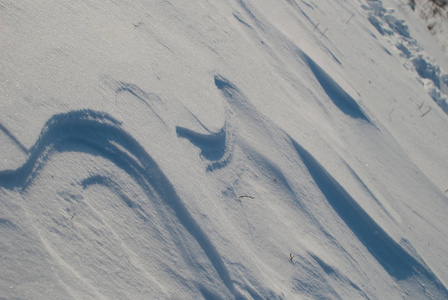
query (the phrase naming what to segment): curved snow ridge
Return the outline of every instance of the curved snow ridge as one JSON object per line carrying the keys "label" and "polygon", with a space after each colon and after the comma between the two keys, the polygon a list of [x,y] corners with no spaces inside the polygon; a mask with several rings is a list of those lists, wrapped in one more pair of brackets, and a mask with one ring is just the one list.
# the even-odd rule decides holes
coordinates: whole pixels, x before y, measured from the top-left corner
{"label": "curved snow ridge", "polygon": [[222,92],[225,97],[230,103],[234,103],[241,102],[245,101],[245,98],[236,86],[228,80],[222,76],[218,74],[214,76],[214,82],[217,88]]}
{"label": "curved snow ridge", "polygon": [[128,92],[141,101],[146,105],[151,108],[150,103],[151,101],[156,100],[160,101],[161,100],[157,95],[143,91],[141,88],[134,84],[122,82],[118,82],[119,86],[116,90],[117,93],[124,92]]}
{"label": "curved snow ridge", "polygon": [[356,101],[327,73],[313,60],[306,54],[303,51],[299,50],[299,55],[305,62],[312,72],[324,91],[337,108],[345,114],[351,117],[356,119],[360,119],[370,124],[370,125],[374,125],[371,120]]}
{"label": "curved snow ridge", "polygon": [[55,115],[46,122],[37,141],[29,151],[30,155],[24,165],[15,170],[8,170],[0,171],[0,181],[3,186],[10,189],[17,188],[25,189],[31,182],[41,168],[45,166],[45,163],[50,154],[54,151],[56,146],[72,141],[80,140],[89,140],[89,135],[95,134],[95,131],[90,131],[91,127],[101,128],[104,127],[112,127],[119,126],[121,123],[107,114],[89,110],[80,110],[61,114]]}
{"label": "curved snow ridge", "polygon": [[[172,210],[182,226],[189,232],[203,250],[224,284],[236,298],[244,298],[240,292],[236,289],[228,271],[218,251],[189,212],[180,198],[169,180],[160,169],[157,164],[139,143],[121,127],[121,123],[108,114],[87,109],[55,115],[47,121],[37,141],[30,151],[31,155],[26,163],[16,170],[0,172],[0,186],[10,189],[18,188],[23,191],[31,185],[39,170],[45,167],[47,161],[53,153],[62,152],[84,151],[102,156],[130,175],[143,189],[150,196],[153,191],[158,194],[166,206]],[[111,183],[101,177],[94,177],[83,181],[84,186],[96,183],[111,187]],[[128,206],[136,206],[131,202],[127,202]]]}
{"label": "curved snow ridge", "polygon": [[229,124],[227,120],[223,127],[218,132],[214,133],[205,128],[210,133],[208,134],[199,133],[183,127],[177,126],[176,131],[178,137],[189,139],[190,142],[201,150],[201,156],[210,162],[207,166],[206,170],[211,171],[225,167],[232,159],[233,151],[233,133],[231,132]]}
{"label": "curved snow ridge", "polygon": [[385,201],[384,202],[379,199],[367,185],[359,176],[348,163],[348,162],[344,160],[344,164],[346,168],[350,172],[353,177],[359,184],[362,189],[369,195],[371,199],[373,199],[381,210],[392,220],[397,224],[401,223],[400,222],[400,217],[396,211]]}
{"label": "curved snow ridge", "polygon": [[[231,82],[229,80],[218,74],[214,76],[214,81],[215,85],[220,91],[229,105],[227,115],[228,123],[233,125],[241,120],[252,119],[256,124],[261,122],[262,126],[269,122],[265,117],[261,115],[244,94]],[[260,122],[260,118],[265,120]]]}
{"label": "curved snow ridge", "polygon": [[[317,264],[323,271],[327,275],[335,280],[341,284],[346,284],[350,286],[357,292],[359,296],[365,299],[369,299],[368,295],[355,283],[348,277],[345,275],[340,271],[326,263],[323,259],[316,255],[311,253],[307,253]],[[337,293],[338,292],[334,291],[333,292],[337,294]]]}
{"label": "curved snow ridge", "polygon": [[[375,125],[365,112],[353,97],[352,97],[327,73],[299,47],[268,21],[263,19],[267,26],[263,27],[259,25],[256,27],[269,34],[275,42],[287,45],[293,56],[298,56],[310,70],[328,97],[335,106],[346,115],[352,118],[362,120],[375,127]],[[215,83],[219,89],[223,91],[225,95],[228,99],[239,98],[230,92],[230,88],[237,89],[220,75],[215,75]],[[259,20],[254,14],[253,10],[249,10],[247,5],[241,0],[240,4],[252,20],[258,24],[262,24]],[[331,50],[324,46],[327,52],[332,58],[336,62],[340,65],[341,63]],[[297,3],[289,1],[293,9],[298,9],[303,13]],[[251,26],[251,35],[255,34],[259,40],[261,38]],[[248,26],[240,17],[235,16],[243,25]],[[269,55],[273,56],[276,61],[279,58],[274,57],[272,51],[268,51]],[[315,24],[310,20],[313,25]]]}
{"label": "curved snow ridge", "polygon": [[[210,162],[207,166],[206,170],[210,172],[224,167],[230,163],[232,159],[234,150],[234,130],[231,124],[232,113],[231,111],[227,110],[226,115],[226,120],[224,126],[217,132],[212,132],[205,127],[195,116],[195,118],[200,124],[209,134],[200,133],[183,127],[177,126],[176,131],[178,137],[188,139],[190,142],[201,150],[201,156]],[[217,87],[224,95],[227,100],[232,99],[234,100],[241,99],[242,95],[235,86],[221,76],[219,75],[215,75],[214,80]]]}
{"label": "curved snow ridge", "polygon": [[201,155],[205,158],[211,161],[215,161],[221,159],[225,153],[226,140],[226,136],[225,125],[219,132],[215,133],[205,134],[199,133],[183,127],[177,126],[176,131],[178,137],[186,138],[193,144],[198,147],[202,150]]}
{"label": "curved snow ridge", "polygon": [[162,102],[159,96],[155,94],[146,92],[136,85],[135,84],[123,82],[119,81],[118,83],[117,81],[118,86],[116,89],[116,93],[123,93],[123,92],[131,94],[133,96],[141,102],[145,104],[161,122],[165,125],[167,125],[166,124],[159,114],[156,111],[151,104],[152,104],[156,101]]}
{"label": "curved snow ridge", "polygon": [[[405,281],[415,283],[424,278],[426,289],[430,289],[432,294],[437,294],[444,297],[448,297],[448,290],[424,263],[421,259],[412,256],[385,232],[333,177],[322,166],[310,153],[297,143],[294,139],[290,138],[292,143],[316,184],[335,211],[356,236],[359,240],[389,274],[392,277],[399,283]],[[418,290],[418,284],[412,287]],[[422,290],[418,292],[426,292]]]}
{"label": "curved snow ridge", "polygon": [[117,183],[107,176],[95,175],[82,180],[81,184],[84,190],[90,186],[97,185],[104,186],[110,190],[122,200],[126,206],[133,210],[143,221],[147,221],[150,217],[145,212],[143,208],[137,203],[121,192],[121,189],[118,183]]}

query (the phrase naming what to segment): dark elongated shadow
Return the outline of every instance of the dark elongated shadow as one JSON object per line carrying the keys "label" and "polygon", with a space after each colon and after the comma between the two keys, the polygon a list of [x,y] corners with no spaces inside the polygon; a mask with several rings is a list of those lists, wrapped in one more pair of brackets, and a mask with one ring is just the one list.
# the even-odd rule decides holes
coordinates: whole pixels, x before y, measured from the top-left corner
{"label": "dark elongated shadow", "polygon": [[325,92],[333,103],[337,107],[345,114],[353,118],[360,119],[365,121],[373,125],[371,121],[356,101],[329,75],[315,62],[307,55],[303,52],[299,52],[299,54],[308,66]]}
{"label": "dark elongated shadow", "polygon": [[408,279],[416,275],[425,277],[428,281],[433,283],[442,296],[448,297],[448,292],[446,288],[424,263],[419,261],[412,256],[386,233],[350,195],[322,166],[310,153],[297,143],[294,139],[290,138],[292,143],[316,184],[330,204],[339,216],[347,225],[359,240],[391,276],[399,281]]}
{"label": "dark elongated shadow", "polygon": [[24,154],[28,155],[28,150],[13,134],[4,126],[0,123],[0,130],[2,130],[11,140]]}
{"label": "dark elongated shadow", "polygon": [[[92,154],[99,155],[113,163],[131,176],[143,189],[150,196],[152,188],[169,208],[174,212],[180,223],[194,238],[207,256],[223,283],[236,298],[243,299],[244,297],[235,287],[228,271],[218,251],[204,232],[188,211],[169,180],[161,170],[153,159],[137,141],[131,135],[121,128],[122,124],[107,114],[91,110],[80,110],[56,115],[47,121],[36,143],[30,150],[30,156],[24,165],[15,170],[0,171],[0,186],[8,189],[22,191],[26,190],[31,184],[52,154],[60,152],[70,152],[79,147],[90,149]],[[104,178],[98,177],[85,181],[84,185],[104,183]],[[130,201],[127,205],[134,205]]]}

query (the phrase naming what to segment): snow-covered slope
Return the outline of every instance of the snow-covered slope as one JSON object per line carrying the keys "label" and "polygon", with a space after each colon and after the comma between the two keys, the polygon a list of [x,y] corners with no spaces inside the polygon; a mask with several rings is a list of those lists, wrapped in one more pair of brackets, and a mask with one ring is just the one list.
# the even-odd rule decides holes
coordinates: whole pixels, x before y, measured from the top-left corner
{"label": "snow-covered slope", "polygon": [[416,0],[411,2],[411,6],[416,13],[421,17],[432,34],[437,42],[439,43],[443,50],[448,56],[448,1],[444,0],[433,0],[429,1],[423,0]]}
{"label": "snow-covered slope", "polygon": [[1,24],[0,207],[0,299],[448,299],[448,150],[448,59],[409,6],[396,1],[351,0],[339,1],[323,0],[135,1],[20,1],[0,1]]}

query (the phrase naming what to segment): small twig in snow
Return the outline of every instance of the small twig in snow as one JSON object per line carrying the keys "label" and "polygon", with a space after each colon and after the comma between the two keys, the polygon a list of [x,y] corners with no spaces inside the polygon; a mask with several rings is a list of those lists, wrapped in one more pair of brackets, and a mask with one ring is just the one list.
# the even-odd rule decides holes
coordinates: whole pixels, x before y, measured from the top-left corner
{"label": "small twig in snow", "polygon": [[351,17],[347,20],[346,24],[348,24],[355,15],[355,13],[352,13]]}
{"label": "small twig in snow", "polygon": [[388,115],[390,117],[393,112],[394,112],[394,108],[392,108],[392,109]]}
{"label": "small twig in snow", "polygon": [[423,117],[430,112],[432,108],[430,107],[426,112],[421,115],[421,117]]}
{"label": "small twig in snow", "polygon": [[323,38],[328,29],[328,26],[323,32],[321,35],[321,38]]}
{"label": "small twig in snow", "polygon": [[242,195],[242,196],[237,197],[240,198],[246,198],[255,199],[255,197],[246,195]]}
{"label": "small twig in snow", "polygon": [[76,213],[77,212],[73,213],[72,217],[71,215],[71,219],[72,221],[74,217]]}

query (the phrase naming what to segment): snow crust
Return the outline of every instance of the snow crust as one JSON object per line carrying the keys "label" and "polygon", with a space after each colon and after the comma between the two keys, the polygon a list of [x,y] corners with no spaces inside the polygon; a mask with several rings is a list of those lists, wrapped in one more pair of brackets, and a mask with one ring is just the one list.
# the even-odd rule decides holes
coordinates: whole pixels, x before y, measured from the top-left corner
{"label": "snow crust", "polygon": [[329,0],[129,1],[16,1],[0,1],[1,24],[0,79],[0,299],[448,299],[448,62],[448,58],[409,5],[399,0]]}

